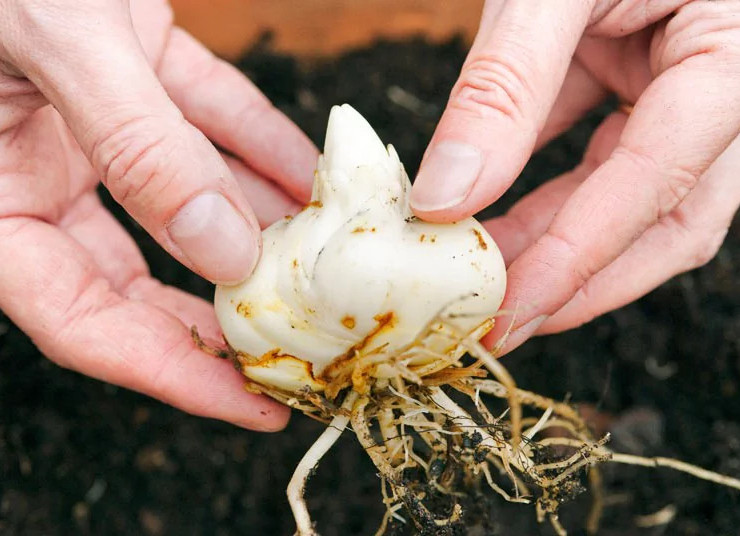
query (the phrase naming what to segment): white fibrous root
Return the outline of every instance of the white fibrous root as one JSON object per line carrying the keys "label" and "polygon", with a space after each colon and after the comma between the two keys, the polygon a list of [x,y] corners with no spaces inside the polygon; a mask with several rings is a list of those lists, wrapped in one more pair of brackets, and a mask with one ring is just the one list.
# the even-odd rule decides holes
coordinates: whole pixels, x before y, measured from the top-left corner
{"label": "white fibrous root", "polygon": [[586,528],[595,532],[601,509],[599,473],[595,464],[606,461],[669,467],[740,490],[740,481],[669,459],[618,455],[606,449],[607,436],[596,441],[574,407],[518,388],[507,371],[478,340],[492,328],[505,292],[506,271],[499,249],[483,227],[472,218],[449,224],[432,224],[415,219],[409,207],[410,182],[392,146],[385,147],[369,124],[351,107],[344,105],[331,110],[323,155],[319,160],[311,202],[300,214],[274,224],[263,233],[263,255],[252,277],[237,286],[218,286],[215,299],[216,313],[228,345],[224,350],[207,346],[193,329],[193,337],[201,349],[230,360],[245,375],[248,390],[266,394],[330,425],[302,459],[287,489],[299,536],[317,536],[304,499],[305,484],[316,465],[349,424],[377,468],[386,512],[377,534],[392,526],[411,522],[415,534],[451,535],[463,521],[463,504],[479,503],[482,489],[511,502],[534,504],[538,520],[548,520],[559,535],[566,533],[557,516],[560,505],[590,487],[594,504]]}

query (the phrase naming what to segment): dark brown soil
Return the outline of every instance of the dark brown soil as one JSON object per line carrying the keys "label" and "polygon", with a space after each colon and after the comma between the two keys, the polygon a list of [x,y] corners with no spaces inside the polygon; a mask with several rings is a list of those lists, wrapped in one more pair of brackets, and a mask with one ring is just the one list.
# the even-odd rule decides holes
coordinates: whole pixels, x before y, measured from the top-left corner
{"label": "dark brown soil", "polygon": [[[295,527],[283,492],[295,464],[321,430],[321,425],[296,414],[285,433],[263,435],[189,416],[142,396],[60,369],[44,359],[23,334],[0,316],[0,534],[26,536],[80,534],[135,535],[290,535]],[[672,456],[739,477],[740,469],[740,224],[737,219],[719,256],[703,268],[674,279],[636,303],[570,333],[533,340],[504,360],[522,386],[557,398],[593,405],[612,417],[613,447],[626,452]],[[292,60],[257,49],[242,60],[241,66],[267,94],[318,142],[322,139],[330,105],[347,101],[365,115],[387,142],[392,142],[413,175],[464,56],[464,47],[456,41],[438,47],[415,41],[401,44],[384,43],[348,55],[332,63],[301,68]],[[740,533],[740,493],[667,471],[612,466],[606,472],[608,502],[601,535],[736,535]],[[372,465],[354,439],[347,435],[328,456],[309,485],[310,506],[323,536],[372,535],[382,515],[378,483]],[[539,182],[575,165],[593,127],[608,109],[608,104],[537,155],[496,212]],[[470,536],[552,534],[550,527],[537,527],[532,508],[475,498],[468,514]],[[145,234],[117,211],[140,243],[157,277],[207,297],[213,289],[169,258]],[[564,524],[575,534],[582,534],[587,497],[564,508]],[[666,507],[675,507],[677,515],[669,525],[639,529],[639,517]]]}

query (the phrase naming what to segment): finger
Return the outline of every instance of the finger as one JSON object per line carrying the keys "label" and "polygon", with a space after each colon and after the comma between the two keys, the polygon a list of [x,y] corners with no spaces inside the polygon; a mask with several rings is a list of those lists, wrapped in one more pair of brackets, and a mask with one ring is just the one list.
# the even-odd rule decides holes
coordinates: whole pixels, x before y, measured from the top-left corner
{"label": "finger", "polygon": [[736,139],[707,171],[698,185],[678,208],[644,233],[627,251],[589,280],[570,301],[545,322],[539,329],[537,333],[551,333],[565,330],[583,324],[600,315],[636,300],[677,274],[702,266],[715,256],[725,237],[733,217],[740,205],[740,184],[737,180],[737,170],[740,166],[740,139]]}
{"label": "finger", "polygon": [[615,39],[584,36],[576,49],[576,59],[601,85],[617,95],[622,102],[635,103],[643,92],[654,79],[654,74],[650,65],[650,46],[654,33],[653,27],[620,39]]}
{"label": "finger", "polygon": [[416,214],[430,221],[454,221],[473,214],[495,200],[505,191],[522,169],[532,150],[559,92],[578,42],[588,22],[595,0],[554,2],[543,0],[535,4],[512,2],[499,7],[490,2],[486,4],[478,34],[451,94],[450,99],[425,156],[411,195],[411,204]]}
{"label": "finger", "polygon": [[148,266],[135,242],[122,226],[103,205],[95,192],[91,191],[83,195],[70,207],[58,224],[64,231],[87,251],[103,277],[111,283],[113,290],[120,292],[134,280],[149,275]]}
{"label": "finger", "polygon": [[212,304],[175,288],[164,285],[149,276],[148,267],[137,245],[123,227],[102,204],[95,192],[90,192],[79,199],[59,222],[59,226],[69,236],[82,246],[102,276],[109,281],[113,290],[125,298],[145,302],[157,307],[179,319],[186,326],[197,326],[201,335],[217,340],[223,339],[214,313]]}
{"label": "finger", "polygon": [[177,288],[165,285],[155,279],[148,277],[140,277],[131,281],[124,291],[126,299],[141,301],[159,308],[163,311],[175,317],[186,327],[196,327],[200,336],[205,340],[223,341],[223,336],[214,311],[213,304]]}
{"label": "finger", "polygon": [[675,209],[696,184],[700,176],[736,136],[740,127],[740,114],[732,112],[740,107],[740,75],[738,68],[737,47],[727,46],[740,39],[733,24],[740,24],[739,17],[727,17],[730,5],[721,3],[698,3],[687,6],[667,25],[665,39],[671,41],[665,48],[674,67],[662,72],[640,98],[623,132],[619,145],[610,158],[579,187],[560,210],[545,234],[510,266],[509,273],[509,290],[503,307],[512,310],[519,306],[527,311],[520,315],[515,332],[509,339],[511,349],[527,338],[552,314],[569,301],[582,285],[621,254],[647,229]]}
{"label": "finger", "polygon": [[70,204],[85,191],[91,190],[98,181],[88,161],[80,151],[61,118],[52,106],[45,106],[26,118],[14,128],[4,132],[0,136],[0,217],[17,216],[37,217],[46,221],[57,222]]}
{"label": "finger", "polygon": [[661,20],[693,0],[641,0],[619,1],[608,0],[597,4],[592,14],[591,22],[588,30],[588,34],[613,38],[622,37],[639,31]]}
{"label": "finger", "polygon": [[14,26],[24,37],[17,39],[1,38],[12,60],[61,113],[80,145],[115,198],[161,244],[182,262],[209,279],[220,282],[236,282],[246,277],[256,263],[259,252],[259,227],[243,194],[216,150],[202,134],[185,120],[159,83],[144,54],[133,30],[125,2],[84,0],[77,1],[55,0],[41,3],[25,2],[13,4]]}
{"label": "finger", "polygon": [[625,124],[627,117],[623,112],[618,111],[609,115],[594,133],[584,154],[583,160],[576,168],[556,178],[546,182],[513,205],[505,215],[486,221],[484,225],[499,246],[507,266],[544,234],[561,207],[583,181],[600,165],[606,160],[617,145],[619,137]]}
{"label": "finger", "polygon": [[573,58],[557,97],[542,129],[538,136],[534,149],[537,150],[560,134],[566,131],[586,114],[607,98],[609,93],[593,74],[587,69],[583,65],[577,58]]}
{"label": "finger", "polygon": [[264,228],[276,221],[287,216],[296,214],[302,206],[289,196],[274,183],[265,179],[246,166],[238,159],[222,154],[229,168],[253,207],[260,226]]}
{"label": "finger", "polygon": [[122,226],[102,204],[94,191],[79,198],[59,223],[59,227],[84,248],[102,277],[109,281],[113,290],[125,298],[145,302],[157,307],[179,319],[186,326],[197,326],[201,335],[217,340],[223,340],[214,312],[212,304],[175,288],[164,285],[149,276],[148,267],[135,242]]}
{"label": "finger", "polygon": [[173,30],[158,71],[160,79],[170,96],[190,121],[216,143],[243,159],[253,170],[279,184],[297,200],[305,204],[310,198],[318,151],[305,134],[281,112],[271,105],[265,96],[237,69],[216,57],[187,33],[177,28]]}
{"label": "finger", "polygon": [[[194,414],[223,420],[252,429],[275,430],[284,427],[288,414],[286,408],[271,400],[244,392],[242,379],[229,363],[204,354],[195,348],[187,326],[159,305],[154,306],[144,300],[158,300],[157,291],[150,282],[145,290],[132,283],[133,292],[148,294],[145,299],[126,299],[113,291],[97,269],[92,259],[81,246],[50,225],[30,218],[9,218],[0,221],[0,256],[14,259],[14,263],[0,263],[0,308],[29,335],[44,353],[61,365],[100,379],[142,392]],[[191,301],[166,297],[165,302],[180,304],[179,316],[197,321],[206,315]],[[33,270],[21,269],[33,265]]]}
{"label": "finger", "polygon": [[504,215],[484,222],[484,226],[494,239],[500,250],[507,267],[539,238],[544,233],[563,204],[588,174],[584,166],[580,166],[572,170],[546,182],[518,202]]}
{"label": "finger", "polygon": [[41,107],[48,103],[47,101],[34,85],[26,79],[0,73],[0,133],[5,132],[25,120],[32,114]]}
{"label": "finger", "polygon": [[159,64],[168,41],[174,18],[172,8],[166,0],[129,0],[129,9],[133,26],[140,43],[149,62],[155,69]]}

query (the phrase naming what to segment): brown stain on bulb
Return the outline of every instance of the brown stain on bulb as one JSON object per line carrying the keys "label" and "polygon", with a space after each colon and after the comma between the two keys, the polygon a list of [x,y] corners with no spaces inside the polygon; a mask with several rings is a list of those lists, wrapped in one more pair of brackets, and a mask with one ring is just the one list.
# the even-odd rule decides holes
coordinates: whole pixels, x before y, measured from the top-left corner
{"label": "brown stain on bulb", "polygon": [[[259,374],[259,369],[274,369],[284,365],[292,365],[302,370],[303,374],[298,376],[308,380],[313,383],[306,386],[318,392],[325,387],[325,383],[314,374],[312,363],[287,353],[283,353],[280,348],[274,348],[258,358],[244,353],[239,352],[236,357],[236,361],[241,371],[246,377],[254,380],[254,376]],[[276,387],[272,390],[285,393]],[[258,389],[258,392],[264,392],[264,389]],[[258,380],[257,385],[263,386]]]}
{"label": "brown stain on bulb", "polygon": [[324,207],[322,202],[318,200],[315,200],[310,202],[304,206],[303,207],[300,212],[303,212],[310,208],[320,208]]}
{"label": "brown stain on bulb", "polygon": [[354,317],[350,315],[345,315],[341,320],[341,322],[346,328],[351,330],[355,328],[356,324],[356,321]]}
{"label": "brown stain on bulb", "polygon": [[[373,317],[376,322],[376,326],[366,334],[363,338],[342,355],[337,357],[325,368],[317,379],[328,384],[325,392],[328,399],[333,400],[342,388],[352,381],[355,367],[354,363],[362,357],[363,353],[380,334],[391,329],[396,325],[397,318],[393,310]],[[355,388],[362,392],[367,385],[355,385]]]}
{"label": "brown stain on bulb", "polygon": [[249,304],[244,302],[239,302],[236,308],[237,313],[242,316],[246,318],[250,317],[252,312]]}
{"label": "brown stain on bulb", "polygon": [[475,235],[477,239],[478,243],[478,245],[481,249],[486,250],[488,249],[488,246],[484,239],[482,234],[478,229],[474,228],[473,227],[472,231]]}

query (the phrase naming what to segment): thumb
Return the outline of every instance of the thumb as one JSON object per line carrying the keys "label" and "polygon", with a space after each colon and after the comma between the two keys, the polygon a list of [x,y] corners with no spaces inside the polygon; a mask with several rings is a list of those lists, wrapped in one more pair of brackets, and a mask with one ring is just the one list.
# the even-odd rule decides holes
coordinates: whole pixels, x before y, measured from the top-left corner
{"label": "thumb", "polygon": [[16,31],[2,38],[3,53],[15,67],[31,80],[62,115],[77,141],[114,197],[163,247],[184,264],[210,280],[224,283],[237,282],[248,276],[257,261],[260,244],[259,226],[244,196],[223,160],[207,138],[186,121],[167,95],[149,64],[132,26],[127,2],[112,0],[48,0],[44,2],[16,2],[0,16],[7,18]]}
{"label": "thumb", "polygon": [[423,161],[411,193],[411,205],[417,215],[429,221],[454,221],[472,215],[495,200],[509,187],[526,163],[559,90],[578,42],[589,20],[593,1],[576,0],[521,2],[501,2],[489,0],[485,5],[478,34],[463,67]]}

